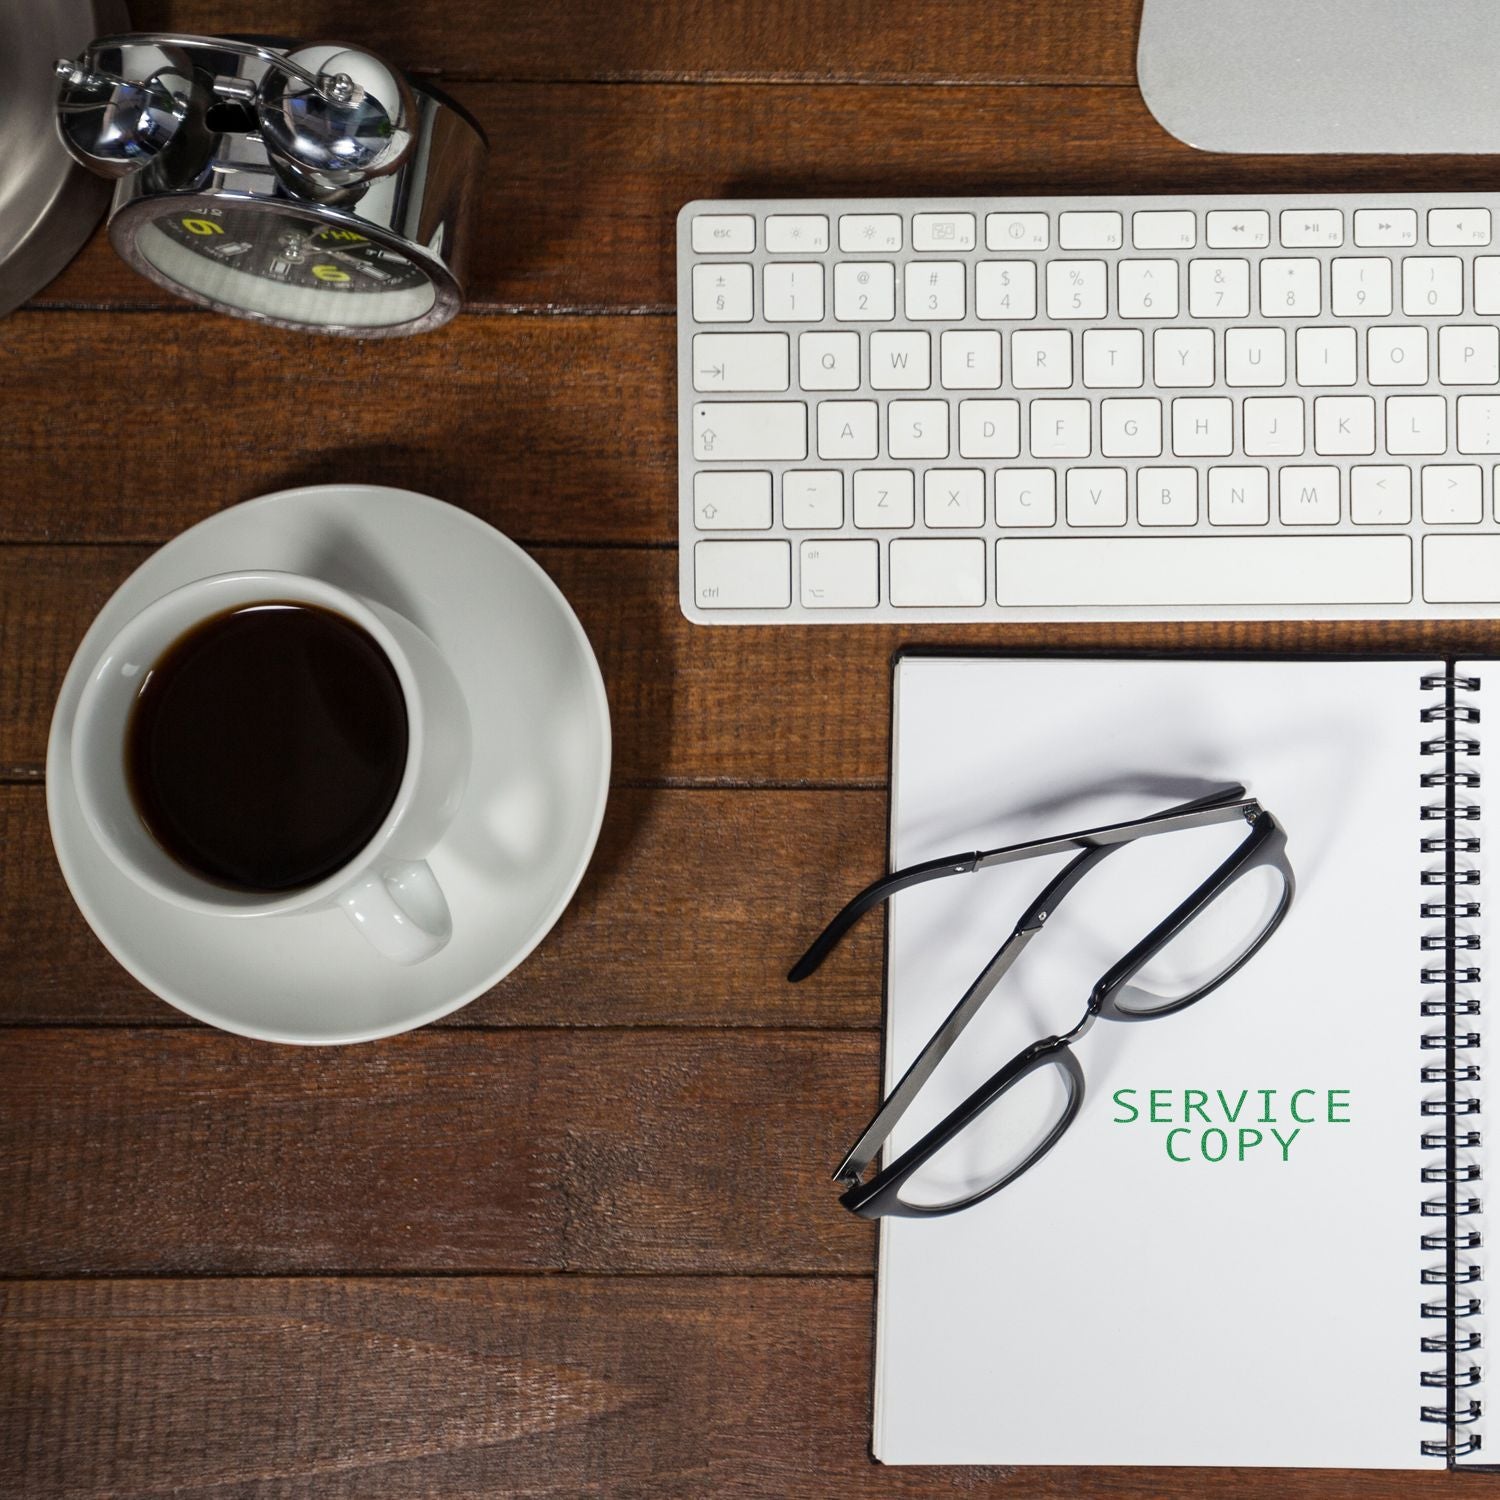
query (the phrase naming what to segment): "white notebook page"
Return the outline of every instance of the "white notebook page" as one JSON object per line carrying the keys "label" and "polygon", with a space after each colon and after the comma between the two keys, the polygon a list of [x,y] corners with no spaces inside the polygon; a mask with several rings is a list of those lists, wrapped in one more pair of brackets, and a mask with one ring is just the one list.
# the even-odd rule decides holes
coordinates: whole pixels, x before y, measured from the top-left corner
{"label": "white notebook page", "polygon": [[[1138,1025],[1100,1021],[1075,1047],[1089,1087],[1079,1120],[1044,1162],[988,1202],[946,1219],[882,1221],[874,1453],[886,1463],[1119,1464],[1442,1467],[1418,1448],[1439,1430],[1419,1422],[1421,1353],[1420,1254],[1420,834],[1420,708],[1422,663],[907,659],[897,668],[893,866],[1153,812],[1218,782],[1241,780],[1283,822],[1299,889],[1290,917],[1264,950],[1220,990],[1186,1012]],[[1102,970],[1175,903],[1167,845],[1188,833],[1157,839],[1139,887],[1110,886],[1110,909],[1083,918],[1087,879],[1032,944],[934,1078],[898,1149],[1028,1042],[1072,1027]],[[894,1082],[1062,861],[1054,858],[938,881],[898,897],[889,937],[887,1086]],[[1289,1136],[1288,1094],[1304,1088],[1298,1113],[1324,1112],[1288,1144],[1237,1140],[1239,1128],[1269,1110]],[[1181,1106],[1186,1087],[1215,1096],[1213,1123],[1232,1145],[1222,1162],[1202,1116]],[[1142,1115],[1131,1122],[1113,1095],[1126,1088]],[[1152,1089],[1169,1118],[1148,1120]],[[1220,1117],[1248,1091],[1233,1125]],[[1222,830],[1227,850],[1245,829]]]}

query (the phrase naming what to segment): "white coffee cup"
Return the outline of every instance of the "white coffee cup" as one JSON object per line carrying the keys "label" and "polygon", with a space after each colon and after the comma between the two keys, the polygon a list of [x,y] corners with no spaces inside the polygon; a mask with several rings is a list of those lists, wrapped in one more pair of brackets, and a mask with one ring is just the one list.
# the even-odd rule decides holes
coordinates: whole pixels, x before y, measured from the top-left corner
{"label": "white coffee cup", "polygon": [[[71,740],[71,769],[84,818],[111,860],[137,884],[177,906],[211,915],[268,918],[340,906],[378,953],[398,963],[415,963],[441,950],[452,933],[448,903],[426,859],[457,813],[467,780],[471,749],[470,717],[457,682],[434,643],[410,621],[384,606],[307,576],[262,570],[219,575],[185,585],[149,604],[116,634],[84,683]],[[202,622],[242,606],[272,600],[318,605],[353,621],[379,645],[396,674],[405,703],[408,727],[407,762],[391,809],[364,849],[337,872],[305,888],[271,895],[222,887],[188,870],[160,846],[139,815],[128,784],[125,748],[130,716],[146,675],[173,643]]]}

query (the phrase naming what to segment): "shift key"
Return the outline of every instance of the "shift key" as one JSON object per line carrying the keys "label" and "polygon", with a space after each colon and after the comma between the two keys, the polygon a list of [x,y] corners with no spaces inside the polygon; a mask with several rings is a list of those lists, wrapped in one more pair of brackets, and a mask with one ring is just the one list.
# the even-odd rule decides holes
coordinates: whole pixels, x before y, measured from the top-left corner
{"label": "shift key", "polygon": [[801,461],[807,457],[807,405],[801,401],[759,402],[709,402],[696,404],[693,409],[693,433],[694,457],[700,461]]}

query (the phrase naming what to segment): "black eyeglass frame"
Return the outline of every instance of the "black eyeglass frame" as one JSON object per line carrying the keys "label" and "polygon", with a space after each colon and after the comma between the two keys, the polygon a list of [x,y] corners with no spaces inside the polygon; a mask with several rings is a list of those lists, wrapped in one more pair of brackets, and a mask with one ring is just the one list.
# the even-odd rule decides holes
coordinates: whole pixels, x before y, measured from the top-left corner
{"label": "black eyeglass frame", "polygon": [[[860,917],[898,892],[924,882],[1075,848],[1080,851],[1044,888],[900,1080],[833,1175],[847,1187],[839,1202],[860,1217],[938,1217],[961,1211],[994,1195],[1046,1156],[1072,1124],[1083,1102],[1086,1081],[1071,1047],[1100,1019],[1136,1022],[1159,1019],[1190,1007],[1223,984],[1257,953],[1285,919],[1295,893],[1295,877],[1286,854],[1286,831],[1237,783],[1151,816],[1060,836],[924,862],[882,877],[855,896],[831,921],[787,976],[794,983],[812,974]],[[1183,901],[1107,971],[1092,988],[1082,1019],[1067,1033],[1041,1039],[1015,1056],[900,1156],[865,1183],[860,1179],[917,1093],[1003,977],[1073,888],[1105,857],[1139,838],[1227,822],[1241,817],[1251,825],[1245,840]],[[898,1196],[909,1178],[1005,1093],[1038,1068],[1059,1065],[1070,1094],[1061,1117],[1037,1148],[1001,1179],[966,1197],[939,1205],[916,1205]],[[1169,942],[1241,877],[1264,866],[1277,869],[1283,883],[1280,899],[1263,930],[1222,971],[1188,994],[1144,1012],[1122,1008],[1118,1000],[1133,979]]]}

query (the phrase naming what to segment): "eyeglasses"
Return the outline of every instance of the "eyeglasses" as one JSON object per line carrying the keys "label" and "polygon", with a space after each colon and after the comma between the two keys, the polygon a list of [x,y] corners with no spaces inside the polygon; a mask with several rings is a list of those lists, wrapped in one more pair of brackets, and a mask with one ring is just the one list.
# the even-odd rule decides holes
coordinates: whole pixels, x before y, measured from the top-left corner
{"label": "eyeglasses", "polygon": [[[1220,987],[1261,948],[1287,915],[1296,888],[1281,824],[1239,785],[1232,785],[1147,817],[1055,837],[928,861],[892,873],[867,886],[837,914],[787,975],[794,984],[813,974],[859,918],[900,891],[941,878],[1072,850],[1079,851],[1043,889],[908,1069],[833,1175],[847,1187],[839,1201],[858,1216],[933,1217],[957,1212],[992,1196],[1041,1161],[1074,1122],[1084,1098],[1084,1075],[1072,1049],[1098,1019],[1132,1022],[1158,1019],[1184,1010]],[[1059,905],[1102,861],[1144,839],[1238,820],[1251,825],[1240,845],[1103,975],[1091,989],[1083,1017],[1069,1032],[1041,1039],[1017,1054],[917,1141],[865,1182],[870,1165],[929,1077],[1021,954],[1057,913]],[[1269,879],[1245,880],[1253,871],[1265,872]]]}

